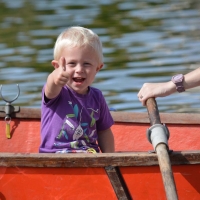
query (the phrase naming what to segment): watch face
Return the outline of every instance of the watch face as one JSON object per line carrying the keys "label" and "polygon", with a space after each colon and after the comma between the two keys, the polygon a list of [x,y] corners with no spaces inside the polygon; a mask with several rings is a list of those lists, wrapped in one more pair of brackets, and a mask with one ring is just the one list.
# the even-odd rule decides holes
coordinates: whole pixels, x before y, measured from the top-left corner
{"label": "watch face", "polygon": [[175,75],[173,78],[175,82],[182,82],[183,76],[182,74],[178,74],[179,75]]}
{"label": "watch face", "polygon": [[182,74],[178,74],[172,77],[172,81],[176,86],[176,90],[179,92],[184,92],[185,90],[183,85],[183,81],[184,77]]}

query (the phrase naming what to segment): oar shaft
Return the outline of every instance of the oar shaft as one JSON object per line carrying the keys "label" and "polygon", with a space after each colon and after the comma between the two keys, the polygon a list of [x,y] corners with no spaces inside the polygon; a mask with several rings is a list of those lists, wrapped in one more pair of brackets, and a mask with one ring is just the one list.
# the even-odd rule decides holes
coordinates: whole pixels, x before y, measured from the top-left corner
{"label": "oar shaft", "polygon": [[[166,145],[166,144],[161,143],[157,145],[155,150],[156,150],[157,155],[161,173],[166,194],[167,200],[178,200],[177,192],[173,174],[171,166],[171,164],[168,152],[168,148]],[[146,103],[150,121],[151,125],[160,124],[161,124],[161,122],[158,109],[157,104],[154,98],[149,98]]]}
{"label": "oar shaft", "polygon": [[151,99],[148,99],[146,103],[149,117],[150,121],[151,126],[152,125],[157,124],[161,124],[161,122],[158,109],[157,104],[154,98],[149,98]]}
{"label": "oar shaft", "polygon": [[156,146],[156,151],[158,158],[159,165],[162,176],[164,186],[166,194],[167,200],[177,200],[178,198],[177,194],[176,187],[173,174],[171,167],[171,163],[169,157],[166,145],[164,144],[160,144]]}

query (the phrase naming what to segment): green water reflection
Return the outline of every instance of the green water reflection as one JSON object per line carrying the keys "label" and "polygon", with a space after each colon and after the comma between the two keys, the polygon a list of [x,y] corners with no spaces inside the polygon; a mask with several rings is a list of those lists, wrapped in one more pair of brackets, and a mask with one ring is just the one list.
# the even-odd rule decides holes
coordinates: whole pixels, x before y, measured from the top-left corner
{"label": "green water reflection", "polygon": [[[179,72],[186,73],[191,70],[198,67],[200,48],[199,24],[200,16],[200,7],[198,1],[188,1],[180,0],[172,1],[156,0],[136,1],[128,0],[122,1],[118,0],[88,1],[36,0],[22,0],[12,1],[0,0],[0,84],[9,85],[19,83],[21,87],[21,95],[17,103],[22,106],[35,107],[40,107],[41,91],[47,75],[53,70],[51,63],[54,43],[58,34],[66,27],[76,25],[84,26],[92,29],[99,35],[103,43],[104,49],[104,59],[105,65],[103,69],[97,76],[94,85],[102,90],[110,107],[121,110],[140,112],[147,111],[141,105],[136,96],[138,91],[144,82],[157,82],[170,80],[171,76]],[[164,98],[158,99],[159,109],[164,112],[199,112],[200,108],[199,103],[199,96],[198,89],[183,94],[180,100],[179,94]],[[5,104],[1,100],[0,105]]]}

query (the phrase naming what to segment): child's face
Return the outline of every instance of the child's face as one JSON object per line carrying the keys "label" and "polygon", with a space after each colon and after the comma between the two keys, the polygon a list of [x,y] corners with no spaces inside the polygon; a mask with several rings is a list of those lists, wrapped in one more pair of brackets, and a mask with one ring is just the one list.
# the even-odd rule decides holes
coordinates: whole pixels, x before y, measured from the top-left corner
{"label": "child's face", "polygon": [[66,62],[66,71],[68,74],[68,78],[67,85],[75,91],[80,94],[86,94],[88,90],[88,86],[90,86],[94,80],[96,74],[103,66],[103,64],[99,64],[97,55],[93,49],[89,46],[84,46],[86,47],[65,47],[61,53],[61,57],[64,57]]}

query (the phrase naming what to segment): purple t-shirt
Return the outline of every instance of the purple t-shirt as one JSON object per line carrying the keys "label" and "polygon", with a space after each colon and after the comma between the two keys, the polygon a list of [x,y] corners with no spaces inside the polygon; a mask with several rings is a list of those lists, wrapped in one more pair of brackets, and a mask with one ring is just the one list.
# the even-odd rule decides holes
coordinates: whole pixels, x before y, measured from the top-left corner
{"label": "purple t-shirt", "polygon": [[58,152],[64,150],[86,150],[89,148],[93,148],[99,153],[99,148],[97,142],[98,132],[110,128],[114,123],[111,115],[107,105],[101,91],[93,87],[89,87],[89,92],[84,95],[79,94],[75,92],[71,89],[65,86],[62,89],[60,93],[56,98],[52,99],[46,103],[44,99],[44,87],[42,93],[42,102],[41,129],[41,144],[39,150],[40,153],[47,153]]}

